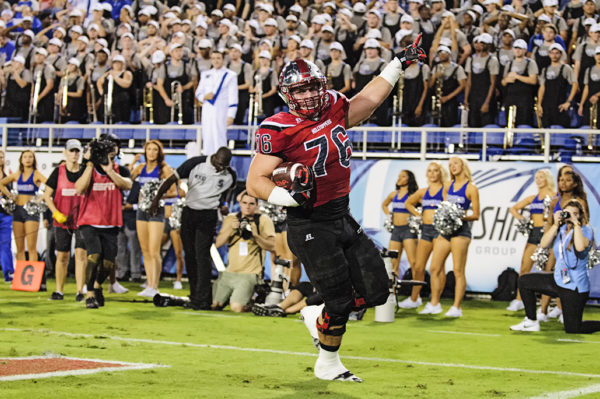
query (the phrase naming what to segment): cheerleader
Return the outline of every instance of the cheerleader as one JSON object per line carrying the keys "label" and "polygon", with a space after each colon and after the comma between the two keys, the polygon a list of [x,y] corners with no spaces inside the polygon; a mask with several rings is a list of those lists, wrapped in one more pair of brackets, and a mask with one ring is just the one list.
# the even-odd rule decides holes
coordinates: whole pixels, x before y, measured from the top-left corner
{"label": "cheerleader", "polygon": [[[471,173],[466,160],[458,157],[451,157],[449,163],[451,182],[444,183],[444,200],[456,204],[465,211],[465,215],[462,219],[463,223],[461,227],[450,235],[441,235],[434,247],[430,268],[431,278],[431,289],[432,293],[431,300],[419,314],[438,314],[442,312],[440,299],[445,283],[445,262],[449,254],[452,253],[453,269],[456,282],[455,289],[455,296],[453,305],[445,315],[449,317],[462,317],[461,305],[466,289],[466,281],[465,272],[468,249],[471,239],[471,222],[479,219],[480,215],[479,193],[477,188],[472,181]],[[466,211],[472,206],[472,213],[467,216]]]}
{"label": "cheerleader", "polygon": [[176,187],[176,197],[172,198],[165,198],[164,201],[165,205],[164,209],[165,215],[164,230],[161,247],[170,239],[172,244],[176,259],[176,280],[173,285],[173,289],[178,290],[183,289],[182,284],[182,280],[184,264],[183,246],[180,233],[180,229],[173,229],[170,224],[169,218],[171,217],[173,208],[172,207],[178,199],[185,196],[185,192],[178,184]]}
{"label": "cheerleader", "polygon": [[[418,186],[413,173],[407,170],[403,170],[399,175],[396,184],[396,190],[390,193],[382,204],[383,213],[388,216],[392,214],[393,228],[389,245],[389,251],[398,251],[398,258],[392,258],[392,264],[394,273],[398,276],[399,270],[399,262],[404,248],[410,267],[413,268],[416,255],[417,243],[417,234],[410,231],[408,224],[409,212],[405,205],[407,198],[418,190]],[[389,206],[390,202],[392,205],[392,210],[390,213]]]}
{"label": "cheerleader", "polygon": [[[428,165],[427,172],[428,187],[420,189],[409,197],[406,201],[406,208],[411,214],[422,218],[422,228],[421,237],[417,243],[416,258],[412,272],[412,278],[415,280],[424,281],[426,265],[439,234],[433,225],[433,216],[438,205],[443,199],[444,184],[448,179],[448,172],[440,163],[434,161]],[[422,303],[420,296],[421,286],[413,286],[411,296],[398,304],[399,308],[410,309],[419,307]],[[422,206],[422,214],[418,213],[415,206],[420,203]]]}
{"label": "cheerleader", "polygon": [[[544,203],[546,197],[553,198],[556,196],[555,186],[551,172],[547,169],[537,170],[535,177],[535,183],[538,189],[538,194],[529,196],[515,204],[510,210],[513,217],[519,220],[524,220],[525,218],[519,211],[528,206],[531,219],[533,223],[533,228],[529,234],[526,246],[525,246],[521,262],[520,276],[530,272],[533,264],[531,257],[540,242],[543,233],[545,220],[545,207]],[[520,292],[517,292],[517,296],[506,309],[510,311],[518,311],[525,308],[521,299]]]}
{"label": "cheerleader", "polygon": [[[34,152],[30,150],[24,150],[19,157],[19,171],[11,174],[3,178],[0,182],[0,190],[5,196],[13,198],[16,204],[15,210],[13,213],[13,230],[17,251],[17,260],[26,260],[25,237],[27,237],[27,242],[28,260],[33,261],[38,261],[37,246],[37,242],[40,218],[39,214],[31,215],[27,213],[24,207],[35,195],[41,184],[46,182],[46,178],[37,170],[37,164]],[[14,182],[17,186],[17,195],[13,196],[6,186]]]}
{"label": "cheerleader", "polygon": [[[148,211],[137,210],[136,217],[136,229],[142,252],[147,279],[147,287],[137,295],[141,296],[152,297],[159,292],[158,289],[162,264],[161,255],[161,242],[164,229],[165,215],[164,208],[161,208],[156,216],[152,216]],[[162,144],[157,140],[149,140],[144,147],[144,157],[146,162],[138,165],[133,171],[131,177],[139,182],[141,191],[146,183],[156,180],[163,180],[167,178],[172,174],[172,170],[164,161],[164,154]],[[169,192],[165,197],[173,197],[174,193]],[[143,200],[141,192],[138,204]]]}
{"label": "cheerleader", "polygon": [[[2,270],[5,283],[6,282],[11,282],[14,271],[13,266],[13,257],[11,247],[12,224],[13,220],[12,215],[8,214],[3,208],[0,208],[0,263]],[[0,150],[0,179],[4,179],[7,175],[5,171],[5,156],[4,152]]]}

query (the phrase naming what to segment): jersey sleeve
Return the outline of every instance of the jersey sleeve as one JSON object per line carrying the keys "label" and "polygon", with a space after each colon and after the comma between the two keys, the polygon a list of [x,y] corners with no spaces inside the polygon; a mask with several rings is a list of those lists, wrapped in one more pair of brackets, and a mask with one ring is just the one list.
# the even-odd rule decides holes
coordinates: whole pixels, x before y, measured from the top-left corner
{"label": "jersey sleeve", "polygon": [[287,140],[285,140],[286,135],[282,132],[286,129],[293,126],[284,124],[271,119],[266,119],[260,126],[255,135],[257,152],[261,154],[276,156],[285,160],[286,158],[285,154],[287,147]]}

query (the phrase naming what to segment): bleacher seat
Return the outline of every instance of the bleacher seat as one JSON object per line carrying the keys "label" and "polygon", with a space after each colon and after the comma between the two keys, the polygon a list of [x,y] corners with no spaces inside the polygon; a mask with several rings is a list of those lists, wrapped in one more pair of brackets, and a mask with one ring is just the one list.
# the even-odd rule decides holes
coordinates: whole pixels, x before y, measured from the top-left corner
{"label": "bleacher seat", "polygon": [[[74,128],[68,127],[70,128],[62,128],[54,130],[54,135],[57,140],[80,139],[83,137],[83,128]],[[65,125],[79,125],[79,121],[68,121]]]}

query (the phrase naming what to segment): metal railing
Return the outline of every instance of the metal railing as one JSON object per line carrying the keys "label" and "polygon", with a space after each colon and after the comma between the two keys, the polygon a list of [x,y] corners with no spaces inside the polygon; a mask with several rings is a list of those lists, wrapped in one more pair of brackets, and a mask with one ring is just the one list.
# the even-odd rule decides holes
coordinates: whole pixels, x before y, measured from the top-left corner
{"label": "metal railing", "polygon": [[[600,149],[596,145],[598,130],[585,129],[486,128],[397,127],[384,127],[360,126],[348,130],[347,133],[353,144],[353,156],[364,159],[375,158],[439,159],[461,154],[470,159],[518,160],[522,159],[547,162],[553,160],[562,152],[569,152],[574,161],[600,162]],[[87,139],[98,137],[103,133],[110,132],[129,140],[129,147],[134,149],[136,140],[146,141],[152,138],[159,138],[167,132],[182,132],[181,136],[171,134],[167,140],[188,141],[193,138],[202,147],[202,125],[155,125],[149,124],[133,125],[119,124],[113,125],[91,124],[21,124],[0,124],[2,136],[2,147],[5,151],[8,145],[9,132],[17,133],[21,144],[12,147],[35,147],[52,152],[54,147],[64,138],[73,137],[63,132],[70,130],[82,132],[82,138]],[[230,126],[229,131],[246,131],[245,147],[234,151],[237,155],[251,155],[254,151],[256,126]],[[577,138],[577,146],[573,148],[564,148],[564,136]],[[522,154],[514,152],[524,137],[528,139],[528,146]]]}

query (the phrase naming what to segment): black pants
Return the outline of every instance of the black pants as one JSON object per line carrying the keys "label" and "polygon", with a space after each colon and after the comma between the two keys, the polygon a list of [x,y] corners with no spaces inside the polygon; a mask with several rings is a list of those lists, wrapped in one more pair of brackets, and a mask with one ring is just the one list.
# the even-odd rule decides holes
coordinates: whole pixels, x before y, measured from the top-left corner
{"label": "black pants", "polygon": [[115,261],[118,249],[118,227],[104,228],[100,228],[87,225],[79,226],[79,231],[84,242],[87,253],[87,258],[86,275],[88,291],[93,290],[94,282],[102,284],[108,276],[115,265]]}
{"label": "black pants", "polygon": [[288,243],[291,250],[301,261],[311,282],[325,303],[325,312],[341,318],[347,317],[355,305],[355,299],[363,298],[365,306],[375,306],[384,303],[388,297],[388,278],[383,261],[376,247],[363,231],[359,224],[349,214],[329,221],[295,220],[288,219]]}
{"label": "black pants", "polygon": [[212,293],[211,284],[212,266],[210,254],[210,249],[216,233],[216,227],[218,219],[217,210],[194,210],[184,206],[181,220],[181,235],[184,252],[186,269],[190,286],[190,299],[193,304],[202,307],[209,307],[212,302]]}
{"label": "black pants", "polygon": [[563,288],[557,285],[554,279],[553,273],[532,273],[523,275],[519,278],[518,283],[519,290],[524,304],[527,317],[531,320],[536,320],[536,302],[535,293],[538,292],[553,297],[560,297],[564,321],[564,328],[566,333],[582,333],[586,334],[593,333],[600,330],[600,321],[582,321],[583,311],[589,296],[589,292],[582,293],[572,290]]}

